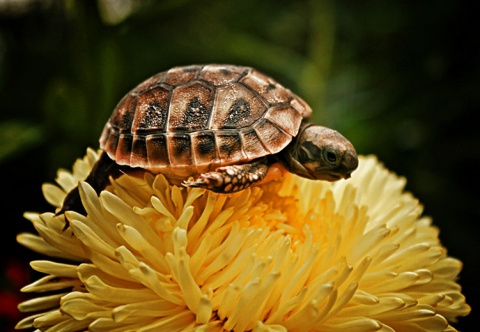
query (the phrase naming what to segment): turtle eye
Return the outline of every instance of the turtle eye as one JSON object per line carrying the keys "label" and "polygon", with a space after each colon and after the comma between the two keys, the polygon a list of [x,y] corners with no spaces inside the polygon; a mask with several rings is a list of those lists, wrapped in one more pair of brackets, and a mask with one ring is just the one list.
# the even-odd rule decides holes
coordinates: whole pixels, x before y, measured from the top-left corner
{"label": "turtle eye", "polygon": [[334,166],[338,166],[340,162],[340,158],[337,152],[330,150],[329,151],[328,149],[323,151],[323,156],[325,160],[329,165]]}

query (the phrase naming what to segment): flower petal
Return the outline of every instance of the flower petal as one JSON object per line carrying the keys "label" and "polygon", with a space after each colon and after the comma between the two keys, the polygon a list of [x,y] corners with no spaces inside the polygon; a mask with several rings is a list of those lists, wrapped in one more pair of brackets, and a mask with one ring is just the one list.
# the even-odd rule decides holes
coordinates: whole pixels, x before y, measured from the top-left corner
{"label": "flower petal", "polygon": [[360,157],[360,164],[350,180],[332,183],[303,179],[289,173],[281,180],[227,195],[217,194],[204,189],[171,186],[163,174],[155,175],[139,169],[116,178],[98,195],[88,183],[83,182],[101,153],[89,149],[86,156],[75,163],[74,172],[60,171],[57,177],[58,186],[44,185],[44,194],[48,202],[57,207],[61,205],[67,192],[79,182],[80,195],[87,214],[69,211],[63,215],[26,213],[25,217],[33,223],[40,236],[24,233],[17,236],[18,242],[40,253],[59,258],[62,262],[42,260],[31,262],[32,268],[46,275],[21,290],[25,292],[39,292],[39,296],[20,304],[20,311],[36,313],[18,323],[18,327],[54,331],[90,330],[95,331],[306,331],[406,331],[455,330],[447,323],[471,312],[456,280],[462,268],[460,260],[448,257],[438,238],[438,229],[432,226],[432,219],[421,216],[423,208],[411,194],[404,192],[405,181],[384,168],[374,156]]}

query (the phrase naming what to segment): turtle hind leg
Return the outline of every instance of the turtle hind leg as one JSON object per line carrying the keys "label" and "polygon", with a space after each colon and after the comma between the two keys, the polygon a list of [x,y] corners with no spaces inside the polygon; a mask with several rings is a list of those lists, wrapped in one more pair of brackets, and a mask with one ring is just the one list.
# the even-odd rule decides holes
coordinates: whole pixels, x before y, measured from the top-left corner
{"label": "turtle hind leg", "polygon": [[[93,167],[90,173],[85,180],[85,182],[89,183],[98,194],[106,187],[109,181],[109,176],[118,177],[122,172],[119,166],[103,151],[98,160]],[[55,215],[63,215],[66,211],[71,210],[83,214],[87,214],[83,206],[80,195],[78,186],[69,192],[65,198],[61,208]],[[68,220],[65,228],[69,227]]]}
{"label": "turtle hind leg", "polygon": [[68,193],[64,200],[61,208],[56,214],[57,216],[63,214],[67,211],[73,211],[77,212],[81,214],[86,214],[86,212],[81,201],[79,190],[78,186],[77,186]]}
{"label": "turtle hind leg", "polygon": [[187,187],[201,187],[219,193],[231,193],[243,190],[249,187],[253,184],[259,182],[264,179],[268,172],[269,168],[268,162],[266,158],[262,158],[253,162],[244,164],[219,167],[215,171],[202,174],[195,180],[188,180],[183,182],[183,185]]}

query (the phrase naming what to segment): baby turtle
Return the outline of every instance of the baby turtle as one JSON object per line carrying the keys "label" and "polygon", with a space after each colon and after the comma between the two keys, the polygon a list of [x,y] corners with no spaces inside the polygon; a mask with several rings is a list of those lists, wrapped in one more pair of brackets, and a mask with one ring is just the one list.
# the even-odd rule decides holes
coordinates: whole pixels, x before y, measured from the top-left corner
{"label": "baby turtle", "polygon": [[[188,187],[202,187],[220,193],[231,193],[242,190],[262,181],[270,174],[282,174],[278,170],[286,170],[308,179],[332,181],[349,178],[358,165],[356,151],[350,142],[335,130],[305,122],[312,112],[310,107],[300,98],[271,78],[251,68],[231,65],[195,65],[174,68],[151,77],[136,87],[123,98],[114,110],[101,135],[100,146],[104,151],[86,180],[99,193],[108,183],[109,176],[115,177],[132,169],[141,168],[156,174],[161,173],[173,184],[182,184]],[[70,210],[83,211],[77,187],[67,195],[60,213]]]}

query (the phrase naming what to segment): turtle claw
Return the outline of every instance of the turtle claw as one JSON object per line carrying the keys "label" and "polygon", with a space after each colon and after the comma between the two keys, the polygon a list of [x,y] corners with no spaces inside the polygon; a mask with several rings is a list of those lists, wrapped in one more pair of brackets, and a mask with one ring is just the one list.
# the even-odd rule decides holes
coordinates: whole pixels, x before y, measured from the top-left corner
{"label": "turtle claw", "polygon": [[200,175],[197,179],[193,180],[184,180],[182,183],[183,186],[190,187],[196,187],[210,189],[218,188],[223,186],[224,180],[223,176],[220,173],[216,172],[208,172],[210,173],[205,173]]}
{"label": "turtle claw", "polygon": [[193,187],[202,188],[206,187],[206,186],[205,182],[197,180],[189,180],[191,179],[182,181],[182,185],[185,187]]}

